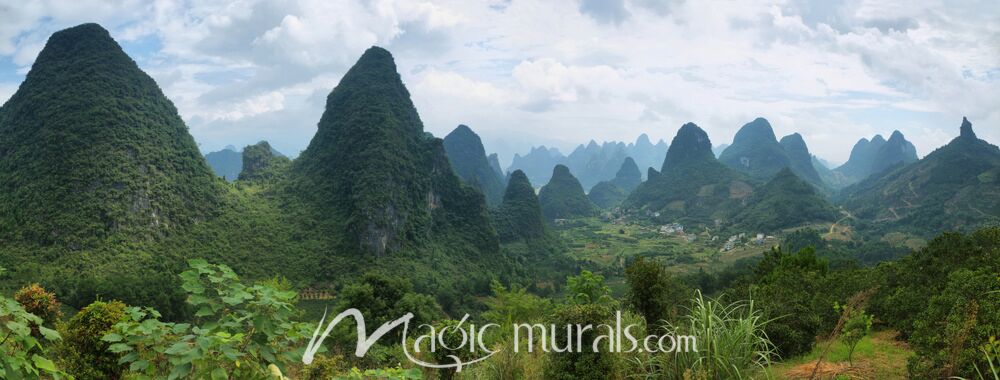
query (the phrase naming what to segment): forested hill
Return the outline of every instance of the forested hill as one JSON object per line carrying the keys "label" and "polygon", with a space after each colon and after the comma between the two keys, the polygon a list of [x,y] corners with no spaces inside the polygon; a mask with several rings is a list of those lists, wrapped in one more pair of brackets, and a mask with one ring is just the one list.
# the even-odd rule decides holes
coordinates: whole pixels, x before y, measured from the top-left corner
{"label": "forested hill", "polygon": [[503,179],[492,165],[487,157],[480,137],[466,125],[460,125],[443,138],[444,147],[451,165],[454,170],[464,182],[480,190],[484,195],[489,205],[498,205],[503,197],[504,190]]}
{"label": "forested hill", "polygon": [[650,170],[650,178],[639,186],[624,202],[625,207],[659,213],[662,220],[701,223],[707,224],[718,218],[722,218],[741,204],[743,199],[749,196],[753,189],[748,178],[724,165],[716,159],[708,135],[694,123],[687,123],[680,128],[670,145],[660,174]]}
{"label": "forested hill", "polygon": [[145,74],[100,25],[85,24],[54,33],[39,54],[21,86],[0,111],[0,240],[62,245],[75,249],[97,246],[112,235],[121,235],[130,240],[144,240],[162,236],[216,215],[222,201],[221,181],[213,175],[171,101],[166,98],[152,78]]}
{"label": "forested hill", "polygon": [[841,203],[858,217],[871,221],[871,227],[879,229],[899,229],[927,236],[948,230],[970,230],[984,224],[1000,222],[1000,151],[996,146],[977,138],[969,121],[963,118],[959,136],[948,144],[934,151],[919,161],[906,165],[900,163],[879,175],[875,175],[842,191]]}
{"label": "forested hill", "polygon": [[332,230],[346,242],[344,248],[382,255],[407,245],[422,245],[433,235],[442,236],[459,229],[470,246],[491,250],[497,250],[497,236],[490,224],[483,196],[470,187],[462,185],[450,166],[441,140],[424,133],[423,125],[398,74],[392,55],[382,48],[372,47],[365,52],[330,94],[316,134],[307,148],[293,165],[291,194],[315,207],[315,217],[333,221]]}

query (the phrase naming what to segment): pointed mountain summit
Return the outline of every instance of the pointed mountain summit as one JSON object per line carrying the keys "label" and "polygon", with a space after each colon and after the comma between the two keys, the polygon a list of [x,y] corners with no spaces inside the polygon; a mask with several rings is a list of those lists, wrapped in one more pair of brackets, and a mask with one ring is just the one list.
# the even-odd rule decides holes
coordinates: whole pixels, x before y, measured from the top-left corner
{"label": "pointed mountain summit", "polygon": [[693,123],[686,123],[680,128],[670,144],[663,164],[660,172],[665,173],[669,171],[683,168],[689,165],[705,162],[716,162],[708,135],[703,130]]}
{"label": "pointed mountain summit", "polygon": [[660,220],[708,224],[714,219],[724,217],[728,209],[741,203],[753,190],[743,175],[729,168],[718,161],[713,154],[711,142],[705,132],[694,123],[687,123],[680,128],[670,144],[661,172],[657,173],[650,168],[649,179],[641,184],[623,203],[625,207],[661,213]]}
{"label": "pointed mountain summit", "polygon": [[758,118],[744,125],[735,136],[732,144],[723,151],[719,157],[719,161],[734,169],[749,174],[752,178],[763,179],[769,178],[790,164],[790,160],[777,140],[772,128],[768,121],[762,118]]}
{"label": "pointed mountain summit", "polygon": [[875,135],[870,141],[865,138],[860,139],[852,149],[848,162],[832,170],[847,179],[847,183],[855,183],[864,179],[871,175],[873,164],[879,151],[886,142],[884,138],[880,135]]}
{"label": "pointed mountain summit", "polygon": [[444,137],[443,142],[450,164],[457,174],[468,184],[478,189],[484,194],[488,204],[493,205],[499,204],[502,199],[504,191],[503,180],[491,165],[487,157],[480,137],[465,125],[461,125]]}
{"label": "pointed mountain summit", "polygon": [[752,196],[748,199],[746,207],[740,209],[732,218],[734,223],[755,232],[771,232],[816,222],[832,222],[837,214],[836,209],[817,193],[815,188],[810,184],[796,176],[790,168],[785,168],[780,171],[762,187],[756,190]]}
{"label": "pointed mountain summit", "polygon": [[164,95],[154,80],[142,71],[100,25],[84,24],[54,33],[43,48],[19,89],[0,110],[0,225],[12,227],[0,228],[0,242],[17,239],[43,244],[63,244],[80,248],[98,245],[101,240],[118,233],[137,239],[156,237],[215,215],[222,198],[220,183],[209,168],[173,104]]}
{"label": "pointed mountain summit", "polygon": [[615,177],[610,181],[615,185],[621,188],[627,193],[634,191],[642,181],[641,177],[641,173],[635,161],[631,157],[627,157],[617,172]]}
{"label": "pointed mountain summit", "polygon": [[795,133],[783,137],[779,142],[789,159],[789,167],[795,175],[818,188],[823,188],[824,184],[817,170],[813,164],[813,157],[809,151],[805,141],[799,133]]}
{"label": "pointed mountain summit", "polygon": [[602,208],[608,209],[616,206],[641,184],[642,180],[638,167],[632,158],[628,156],[612,180],[599,182],[597,185],[593,186],[588,194],[588,198],[595,204]]}
{"label": "pointed mountain summit", "polygon": [[894,131],[889,138],[878,150],[875,154],[869,171],[870,175],[880,173],[891,167],[901,164],[909,164],[918,160],[916,150],[912,143],[906,140],[902,133],[898,131]]}
{"label": "pointed mountain summit", "polygon": [[500,165],[497,153],[493,153],[488,156],[488,161],[490,166],[498,177],[503,181],[506,187],[506,177],[503,170]]}
{"label": "pointed mountain summit", "polygon": [[542,187],[538,196],[543,215],[549,220],[590,216],[594,214],[595,208],[584,192],[583,188],[577,178],[573,176],[568,167],[560,164],[555,166],[550,182]]}
{"label": "pointed mountain summit", "polygon": [[960,137],[970,139],[977,139],[976,135],[972,128],[972,124],[968,121],[966,117],[963,117],[962,123],[960,127]]}
{"label": "pointed mountain summit", "polygon": [[963,119],[958,137],[914,163],[905,166],[900,163],[878,175],[874,175],[859,183],[844,189],[840,196],[843,206],[857,216],[873,220],[876,227],[899,228],[922,232],[928,236],[943,230],[969,230],[979,225],[1000,219],[1000,151],[997,147],[975,137],[971,123]]}
{"label": "pointed mountain summit", "polygon": [[528,240],[541,237],[545,234],[544,224],[539,199],[526,175],[520,170],[516,170],[511,175],[501,203],[497,212],[497,227],[501,241],[506,242],[521,240]]}
{"label": "pointed mountain summit", "polygon": [[423,125],[398,74],[391,54],[382,48],[372,47],[365,52],[329,95],[315,136],[292,168],[294,180],[289,190],[313,206],[310,211],[321,215],[336,236],[342,236],[343,249],[381,255],[403,248],[432,242],[431,235],[463,230],[455,235],[467,240],[463,243],[483,251],[494,252],[498,245],[482,196],[475,190],[462,184],[449,165],[442,142],[423,131]]}

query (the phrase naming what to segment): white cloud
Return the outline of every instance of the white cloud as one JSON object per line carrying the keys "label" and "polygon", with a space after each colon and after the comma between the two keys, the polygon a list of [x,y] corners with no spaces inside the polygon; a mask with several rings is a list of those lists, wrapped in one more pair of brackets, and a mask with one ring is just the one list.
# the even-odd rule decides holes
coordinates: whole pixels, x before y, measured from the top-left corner
{"label": "white cloud", "polygon": [[[138,63],[157,80],[177,106],[197,139],[208,149],[265,138],[279,140],[279,149],[293,152],[302,149],[311,137],[328,92],[363,51],[373,44],[391,49],[428,130],[441,136],[459,123],[469,124],[506,157],[529,150],[526,144],[555,145],[565,151],[586,140],[631,140],[641,133],[669,140],[681,124],[692,120],[707,130],[715,144],[729,142],[738,127],[758,116],[769,117],[779,135],[799,131],[818,155],[842,162],[857,139],[900,128],[924,155],[956,134],[961,115],[969,115],[981,137],[1000,143],[1000,63],[1000,11],[991,0],[969,2],[852,0],[842,1],[769,0],[725,3],[681,0],[559,1],[353,0],[132,1],[53,0],[34,2],[0,0],[0,62],[25,70],[51,32],[89,20],[104,24],[118,40],[140,45],[154,39],[156,50]],[[0,96],[9,97],[11,86],[0,86]]]}

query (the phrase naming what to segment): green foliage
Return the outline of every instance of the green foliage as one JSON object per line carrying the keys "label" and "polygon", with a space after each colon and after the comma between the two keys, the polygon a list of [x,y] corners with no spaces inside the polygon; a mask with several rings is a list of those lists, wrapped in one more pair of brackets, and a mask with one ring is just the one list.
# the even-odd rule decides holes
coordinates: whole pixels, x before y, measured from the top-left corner
{"label": "green foliage", "polygon": [[745,177],[722,164],[717,160],[711,150],[711,142],[706,133],[693,123],[688,123],[681,127],[670,146],[660,174],[651,170],[648,180],[640,185],[623,203],[625,207],[661,213],[660,220],[690,224],[711,224],[713,220],[723,217],[738,206],[741,200],[750,194],[752,187]]}
{"label": "green foliage", "polygon": [[[0,378],[11,379],[38,378],[44,375],[56,378],[72,378],[58,369],[53,361],[46,357],[43,342],[54,343],[61,338],[56,331],[43,326],[42,318],[29,313],[15,300],[0,296],[0,334],[3,338],[0,342]],[[32,326],[37,326],[39,337],[33,336]]]}
{"label": "green foliage", "polygon": [[[593,350],[593,342],[599,334],[596,328],[578,332],[578,326],[597,325],[607,322],[611,316],[610,309],[600,304],[593,303],[563,305],[557,308],[552,318],[552,323],[561,328],[555,329],[555,335],[551,338],[552,342],[557,342],[560,347],[572,343],[577,349],[567,352],[549,354],[544,369],[544,378],[560,380],[593,379],[607,379],[615,370],[614,354],[607,352]],[[562,326],[573,326],[569,331]],[[582,344],[576,347],[578,341]]]}
{"label": "green foliage", "polygon": [[242,168],[238,179],[241,181],[250,181],[261,182],[276,181],[285,178],[289,167],[291,166],[291,161],[286,157],[276,154],[267,141],[261,141],[256,144],[245,147],[242,154]]}
{"label": "green foliage", "polygon": [[95,24],[85,24],[57,32],[51,36],[16,93],[0,109],[0,242],[15,241],[63,247],[76,251],[101,245],[107,239],[123,235],[134,241],[157,238],[215,215],[222,200],[221,185],[207,165],[174,106],[163,94],[153,79],[140,70],[103,28]]}
{"label": "green foliage", "polygon": [[105,334],[109,333],[115,324],[125,321],[126,304],[116,301],[105,302],[96,301],[77,313],[66,323],[59,328],[64,339],[58,349],[59,363],[64,363],[67,372],[72,373],[77,379],[119,379],[126,368],[117,362],[122,355],[109,351],[110,344],[102,340]]}
{"label": "green foliage", "polygon": [[[378,272],[368,272],[356,283],[349,285],[343,289],[339,297],[338,311],[350,308],[358,309],[366,318],[366,325],[378,327],[387,322],[401,317],[407,313],[413,313],[414,316],[410,323],[415,326],[427,323],[431,323],[444,315],[439,306],[431,296],[414,292],[412,284],[405,278]],[[354,341],[356,336],[355,328],[346,326],[340,330],[346,332],[346,341]],[[398,329],[388,333],[388,341],[397,342],[402,332]]]}
{"label": "green foliage", "polygon": [[500,324],[501,326],[513,323],[523,323],[539,321],[550,312],[552,305],[551,300],[528,293],[525,288],[514,285],[508,290],[498,282],[494,281],[491,285],[493,296],[485,302],[489,310],[482,313],[481,317],[488,322]]}
{"label": "green foliage", "polygon": [[818,194],[813,186],[801,180],[790,169],[786,168],[781,170],[766,184],[754,192],[748,200],[748,205],[740,209],[733,217],[733,223],[755,231],[778,231],[785,228],[815,222],[833,221],[837,214],[834,208],[822,197]]}
{"label": "green foliage", "polygon": [[620,204],[628,195],[626,191],[609,181],[602,181],[593,187],[587,195],[591,202],[604,209],[611,209]]}
{"label": "green foliage", "polygon": [[[55,321],[61,317],[60,304],[53,293],[47,291],[38,284],[31,284],[16,291],[13,298],[23,307],[25,311],[41,318],[44,324],[50,327],[54,326]],[[37,337],[37,326],[31,325],[33,332]]]}
{"label": "green foliage", "polygon": [[488,204],[493,205],[499,204],[504,194],[504,187],[503,180],[492,167],[486,156],[480,137],[465,125],[459,125],[456,129],[444,137],[443,144],[449,163],[459,177],[466,183],[478,189],[483,193]]}
{"label": "green foliage", "polygon": [[528,179],[521,170],[515,170],[510,176],[500,207],[494,214],[498,233],[502,242],[509,242],[517,240],[529,240],[545,236],[545,229],[538,197]]}
{"label": "green foliage", "polygon": [[813,163],[813,157],[802,137],[798,132],[782,137],[779,142],[789,160],[789,167],[795,175],[807,182],[821,189],[825,187],[825,185]]}
{"label": "green foliage", "polygon": [[873,316],[865,313],[863,308],[853,308],[835,303],[834,308],[835,312],[840,313],[847,313],[845,321],[840,335],[841,339],[848,348],[848,360],[853,366],[853,354],[855,349],[860,341],[871,332]]}
{"label": "green foliage", "polygon": [[843,190],[837,200],[856,217],[874,221],[867,227],[874,232],[893,230],[901,230],[928,238],[943,231],[961,231],[968,232],[985,225],[996,225],[1000,218],[1000,202],[996,201],[998,195],[996,178],[1000,178],[1000,149],[970,134],[956,138],[946,145],[932,152],[916,163],[887,170]]}
{"label": "green foliage", "polygon": [[311,335],[311,326],[293,322],[295,292],[282,291],[262,285],[247,286],[242,284],[234,272],[226,266],[209,264],[203,260],[190,260],[190,269],[181,274],[183,289],[189,293],[188,302],[195,310],[196,324],[161,322],[159,313],[149,308],[131,307],[126,310],[126,321],[115,324],[111,332],[103,336],[103,341],[110,343],[109,351],[123,355],[118,362],[129,366],[129,372],[139,377],[158,377],[177,378],[189,376],[199,378],[268,378],[270,374],[269,365],[281,366],[295,361],[302,353],[304,338]]}
{"label": "green foliage", "polygon": [[769,365],[778,355],[766,332],[768,320],[752,299],[727,304],[718,299],[710,299],[697,292],[686,315],[676,324],[668,324],[667,329],[675,335],[694,335],[697,339],[697,350],[683,350],[663,355],[659,359],[659,371],[663,377],[670,379],[702,378],[713,379],[739,379],[748,378]]}
{"label": "green foliage", "polygon": [[628,289],[624,302],[637,312],[642,315],[648,326],[656,326],[668,321],[676,320],[679,314],[679,309],[689,298],[689,293],[685,286],[675,277],[668,272],[664,266],[657,261],[639,257],[626,268],[625,272]]}
{"label": "green foliage", "polygon": [[758,118],[742,126],[734,137],[733,143],[719,155],[719,161],[733,169],[747,173],[753,178],[762,179],[770,178],[783,169],[788,167],[790,160],[783,147],[779,143],[768,121],[762,118]]}
{"label": "green foliage", "polygon": [[823,326],[823,313],[830,314],[829,307],[832,303],[824,303],[816,298],[825,285],[824,278],[827,272],[827,265],[824,260],[817,258],[813,249],[807,248],[794,253],[788,253],[779,249],[772,249],[757,266],[754,273],[758,279],[752,288],[752,292],[758,301],[758,306],[767,318],[774,320],[766,325],[766,333],[775,346],[777,353],[784,357],[789,357],[809,352]]}
{"label": "green foliage", "polygon": [[573,305],[598,305],[607,308],[609,311],[619,303],[611,296],[611,290],[605,285],[603,276],[583,269],[578,276],[572,276],[567,278],[566,293],[567,294],[566,303]]}
{"label": "green foliage", "polygon": [[572,175],[567,167],[563,165],[556,165],[549,183],[542,187],[539,192],[538,197],[542,213],[547,220],[572,218],[590,216],[594,214],[596,210],[595,206],[587,197],[579,181]]}
{"label": "green foliage", "polygon": [[431,241],[464,244],[465,256],[495,257],[498,250],[497,236],[489,221],[486,206],[479,192],[462,184],[449,165],[442,142],[423,131],[423,125],[398,74],[391,54],[384,49],[373,47],[366,51],[327,98],[326,110],[320,120],[317,132],[307,148],[293,164],[291,180],[283,190],[288,202],[302,203],[303,218],[316,223],[311,227],[343,238],[336,244],[339,251],[379,256],[427,245]]}

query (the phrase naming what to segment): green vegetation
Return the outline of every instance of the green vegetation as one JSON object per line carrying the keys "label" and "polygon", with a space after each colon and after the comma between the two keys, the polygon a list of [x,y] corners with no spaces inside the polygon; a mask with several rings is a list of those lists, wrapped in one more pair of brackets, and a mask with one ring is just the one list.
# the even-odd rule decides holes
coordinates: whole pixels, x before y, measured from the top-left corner
{"label": "green vegetation", "polygon": [[173,104],[163,94],[153,79],[141,71],[104,29],[95,24],[85,24],[54,33],[38,56],[24,82],[0,110],[0,240],[4,246],[19,243],[65,247],[67,251],[87,250],[120,239],[135,241],[157,238],[215,215],[223,202],[221,184],[206,164]]}
{"label": "green vegetation", "polygon": [[449,163],[459,177],[466,183],[479,190],[483,193],[488,204],[493,205],[499,204],[503,196],[504,190],[503,180],[488,160],[480,137],[476,134],[466,125],[461,125],[443,138],[443,145],[448,157]]}
{"label": "green vegetation", "polygon": [[270,182],[279,180],[283,178],[291,164],[291,160],[286,157],[275,154],[274,151],[266,141],[261,141],[259,143],[245,147],[242,154],[242,168],[238,180],[243,181]]}
{"label": "green vegetation", "polygon": [[642,181],[640,172],[635,162],[631,157],[627,157],[614,178],[608,181],[603,181],[593,186],[588,194],[588,198],[596,205],[604,209],[611,209],[619,204],[633,191],[640,185]]}
{"label": "green vegetation", "polygon": [[549,183],[542,187],[538,195],[542,213],[547,220],[592,216],[595,212],[596,208],[586,195],[579,181],[572,175],[567,167],[563,165],[556,165]]}
{"label": "green vegetation", "polygon": [[[476,178],[498,177],[496,168],[470,130],[456,130],[455,146],[426,134],[388,51],[371,47],[330,94],[315,138],[299,160],[290,161],[262,142],[244,149],[241,178],[229,184],[211,175],[172,105],[100,26],[84,25],[54,34],[22,86],[0,112],[0,264],[12,269],[0,271],[0,378],[369,378],[651,378],[655,379],[801,377],[803,372],[883,378],[996,377],[1000,308],[1000,227],[988,227],[996,221],[1000,150],[977,138],[966,120],[957,139],[916,163],[890,168],[844,191],[839,215],[808,182],[798,178],[809,152],[794,134],[779,145],[794,159],[762,186],[714,159],[707,134],[694,124],[683,125],[666,154],[661,173],[653,170],[641,185],[636,163],[626,158],[603,196],[593,188],[590,195],[608,208],[600,215],[568,168],[559,164],[538,197],[524,172],[514,170],[496,208],[487,208],[488,192]],[[406,359],[397,330],[360,359],[350,350],[357,333],[349,323],[339,324],[312,366],[300,364],[304,343],[327,306],[333,311],[359,308],[373,326],[414,312],[413,324],[443,328],[450,344],[463,321],[601,324],[619,317],[639,334],[665,332],[699,336],[699,353],[624,352],[514,353],[511,334],[497,330],[482,339],[501,353],[460,372],[420,370]],[[748,148],[762,135],[768,147],[775,137],[763,120],[746,125],[729,155],[756,157]],[[421,358],[444,363],[471,353],[445,350]],[[595,331],[570,331],[585,347],[597,339]],[[895,146],[906,155],[906,141],[895,135],[881,147]],[[750,176],[772,170],[750,158]],[[615,197],[638,186],[617,208]]]}
{"label": "green vegetation", "polygon": [[778,141],[768,121],[762,118],[758,118],[741,127],[735,136],[732,144],[725,149],[719,157],[719,161],[733,169],[747,174],[753,178],[762,180],[772,177],[782,169],[790,166],[790,159],[783,147]]}
{"label": "green vegetation", "polygon": [[995,201],[1000,194],[1000,149],[976,137],[969,122],[963,119],[962,134],[946,145],[932,152],[918,162],[875,175],[842,191],[840,201],[855,217],[871,222],[859,223],[858,228],[873,233],[884,233],[890,231],[901,231],[928,238],[942,231],[956,230],[969,232],[978,226],[996,224],[1000,219],[1000,202]]}
{"label": "green vegetation", "polygon": [[795,175],[819,189],[824,189],[826,186],[813,163],[813,157],[808,148],[802,136],[798,133],[795,133],[782,137],[779,142],[789,159],[789,168]]}
{"label": "green vegetation", "polygon": [[776,231],[786,228],[818,222],[834,222],[837,213],[834,208],[823,198],[818,194],[813,186],[800,179],[789,169],[785,168],[780,171],[767,183],[752,194],[747,201],[747,206],[743,208],[733,216],[733,223],[753,231]]}
{"label": "green vegetation", "polygon": [[688,123],[681,127],[671,143],[660,174],[651,173],[648,180],[640,185],[628,198],[624,203],[625,207],[661,213],[658,220],[693,224],[711,224],[714,219],[722,218],[752,192],[752,187],[744,177],[719,162],[711,151],[711,143],[706,133],[693,123]]}

